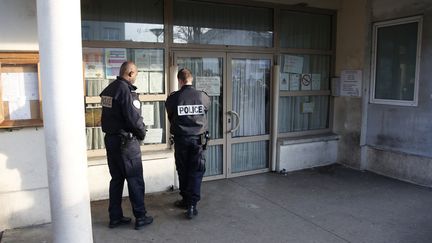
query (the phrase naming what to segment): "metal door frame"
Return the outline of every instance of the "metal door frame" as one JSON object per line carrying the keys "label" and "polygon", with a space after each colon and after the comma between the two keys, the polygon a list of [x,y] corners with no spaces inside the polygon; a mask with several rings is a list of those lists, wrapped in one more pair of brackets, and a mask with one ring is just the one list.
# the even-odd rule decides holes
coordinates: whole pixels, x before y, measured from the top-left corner
{"label": "metal door frame", "polygon": [[[232,73],[231,60],[237,58],[262,59],[266,59],[270,60],[270,91],[269,102],[271,102],[272,93],[271,86],[273,79],[272,74],[273,58],[273,54],[250,54],[230,52],[195,51],[179,50],[172,50],[172,65],[177,65],[177,58],[199,57],[206,58],[222,58],[223,78],[222,86],[223,85],[222,93],[223,91],[222,123],[223,121],[222,127],[223,131],[222,138],[210,140],[209,145],[222,145],[223,154],[222,155],[223,160],[222,163],[222,174],[219,175],[207,176],[203,179],[205,181],[218,179],[229,178],[266,172],[270,171],[271,158],[271,138],[270,140],[271,128],[272,110],[270,104],[269,119],[269,133],[265,135],[252,136],[237,138],[232,138],[231,134],[228,130],[228,107],[232,108]],[[269,143],[268,160],[268,167],[264,169],[255,170],[235,173],[231,173],[231,148],[232,144],[248,142],[262,141],[266,139]]]}
{"label": "metal door frame", "polygon": [[[270,104],[269,109],[269,127],[268,134],[262,135],[242,137],[236,138],[232,138],[231,133],[227,130],[225,130],[227,134],[225,144],[227,152],[226,162],[227,172],[227,178],[229,178],[260,173],[262,173],[270,171],[271,157],[271,139],[270,141],[272,114],[271,102],[272,92],[271,88],[273,77],[272,73],[273,59],[273,55],[269,54],[256,54],[234,53],[227,53],[227,61],[226,65],[227,73],[227,92],[226,96],[227,102],[225,105],[227,111],[232,109],[232,90],[233,92],[232,83],[232,68],[231,61],[237,58],[260,59],[266,59],[270,60],[270,67],[269,74],[270,72],[269,94],[269,100]],[[231,148],[233,144],[249,142],[264,141],[267,140],[269,144],[267,160],[268,160],[267,168],[261,169],[242,172],[233,173],[231,172],[232,160],[232,150]],[[229,114],[225,113],[225,126],[228,127],[228,115]]]}

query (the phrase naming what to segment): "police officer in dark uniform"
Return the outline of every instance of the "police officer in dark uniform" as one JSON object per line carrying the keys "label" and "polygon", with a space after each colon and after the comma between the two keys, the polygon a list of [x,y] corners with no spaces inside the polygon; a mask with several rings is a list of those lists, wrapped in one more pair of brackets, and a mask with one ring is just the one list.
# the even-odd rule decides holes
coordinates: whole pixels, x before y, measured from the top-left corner
{"label": "police officer in dark uniform", "polygon": [[207,114],[210,104],[210,98],[205,92],[196,90],[192,85],[193,78],[190,70],[184,68],[179,71],[177,75],[180,89],[179,91],[171,93],[167,99],[165,105],[169,120],[171,124],[170,131],[171,135],[173,135],[175,152],[175,161],[179,179],[180,194],[183,200],[176,201],[175,206],[187,209],[186,213],[186,217],[191,219],[198,214],[196,207],[197,203],[200,199],[200,191],[202,179],[205,172],[205,158],[204,151],[207,145],[208,133],[208,127]]}
{"label": "police officer in dark uniform", "polygon": [[129,196],[135,218],[135,229],[140,229],[144,226],[153,222],[153,218],[146,215],[146,210],[144,202],[145,184],[144,185],[142,162],[141,156],[140,143],[145,137],[146,131],[141,114],[141,104],[135,91],[137,88],[133,85],[138,74],[136,65],[132,62],[125,62],[121,65],[119,75],[116,80],[109,84],[101,93],[102,113],[101,124],[102,122],[102,129],[106,134],[104,139],[106,148],[108,164],[111,177],[109,192],[109,214],[110,220],[109,227],[112,228],[124,224],[129,224],[132,218],[124,217],[121,206],[124,181],[127,180]]}

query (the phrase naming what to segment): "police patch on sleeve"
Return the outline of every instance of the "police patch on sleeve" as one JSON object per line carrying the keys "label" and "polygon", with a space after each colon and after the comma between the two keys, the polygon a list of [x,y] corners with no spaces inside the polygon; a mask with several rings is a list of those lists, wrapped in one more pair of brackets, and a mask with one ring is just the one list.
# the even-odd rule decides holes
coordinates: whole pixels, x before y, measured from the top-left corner
{"label": "police patch on sleeve", "polygon": [[140,109],[141,105],[140,101],[138,100],[134,100],[133,103],[134,107],[138,109]]}
{"label": "police patch on sleeve", "polygon": [[109,96],[102,96],[101,99],[101,103],[103,107],[112,108],[112,102],[113,98]]}
{"label": "police patch on sleeve", "polygon": [[180,105],[182,106],[177,106],[178,114],[178,116],[193,115],[200,115],[204,114],[204,105]]}

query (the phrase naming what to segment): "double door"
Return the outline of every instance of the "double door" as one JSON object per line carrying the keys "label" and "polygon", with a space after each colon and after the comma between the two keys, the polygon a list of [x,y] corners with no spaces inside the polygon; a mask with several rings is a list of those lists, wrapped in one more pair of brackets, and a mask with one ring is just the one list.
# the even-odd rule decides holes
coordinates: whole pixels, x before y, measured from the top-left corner
{"label": "double door", "polygon": [[194,77],[193,85],[199,90],[204,90],[210,96],[211,104],[208,115],[211,139],[207,150],[206,179],[213,179],[231,177],[268,171],[270,158],[270,111],[272,55],[258,55],[227,53],[206,53],[174,52],[174,64],[179,68],[187,68],[191,70]]}

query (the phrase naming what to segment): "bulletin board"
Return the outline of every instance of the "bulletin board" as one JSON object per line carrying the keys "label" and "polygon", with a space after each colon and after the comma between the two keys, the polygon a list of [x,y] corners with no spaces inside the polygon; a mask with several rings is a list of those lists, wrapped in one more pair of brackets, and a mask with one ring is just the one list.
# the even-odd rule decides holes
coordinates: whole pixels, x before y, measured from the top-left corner
{"label": "bulletin board", "polygon": [[43,126],[42,115],[42,108],[41,85],[39,75],[39,66],[37,53],[0,53],[0,128],[36,127]]}

